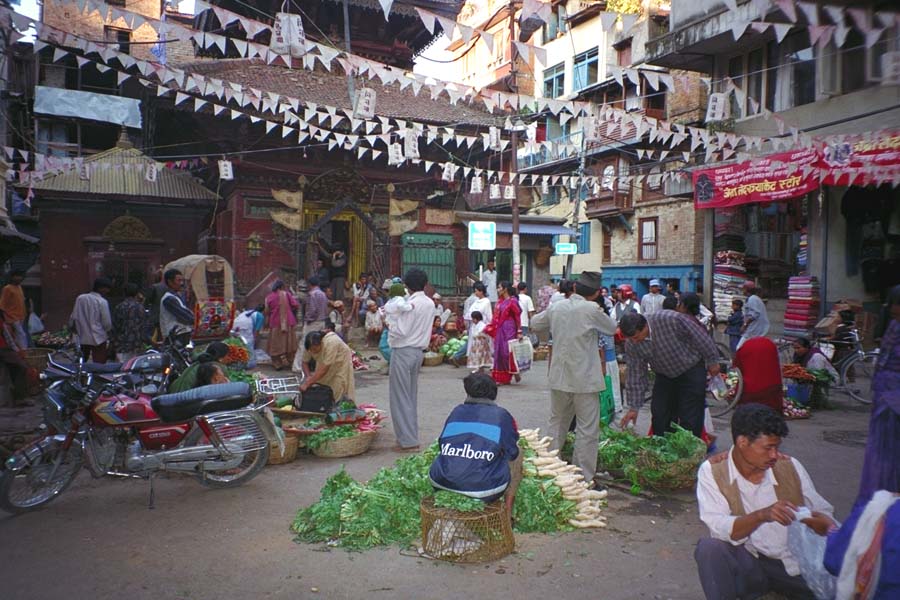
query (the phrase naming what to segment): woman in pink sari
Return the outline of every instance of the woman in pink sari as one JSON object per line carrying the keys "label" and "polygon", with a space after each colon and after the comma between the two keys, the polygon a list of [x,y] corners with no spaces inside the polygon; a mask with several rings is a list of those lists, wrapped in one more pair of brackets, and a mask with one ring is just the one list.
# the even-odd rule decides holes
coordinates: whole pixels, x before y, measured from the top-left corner
{"label": "woman in pink sari", "polygon": [[508,341],[521,338],[521,310],[516,294],[511,292],[510,284],[502,280],[498,285],[498,300],[494,313],[491,325],[494,330],[494,366],[492,372],[492,377],[498,385],[509,384],[514,375],[517,382],[521,378],[513,364]]}
{"label": "woman in pink sari", "polygon": [[273,367],[278,371],[290,365],[297,350],[297,339],[295,333],[295,329],[297,322],[295,315],[299,305],[293,294],[285,290],[283,281],[279,280],[273,284],[271,293],[266,297],[265,310],[268,320],[270,331],[268,342],[268,352],[271,357]]}

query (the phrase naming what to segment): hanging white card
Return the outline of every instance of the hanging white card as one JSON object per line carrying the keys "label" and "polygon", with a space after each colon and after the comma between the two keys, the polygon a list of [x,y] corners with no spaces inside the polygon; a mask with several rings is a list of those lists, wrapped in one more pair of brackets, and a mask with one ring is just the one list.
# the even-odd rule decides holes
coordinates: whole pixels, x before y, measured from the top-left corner
{"label": "hanging white card", "polygon": [[721,121],[727,118],[728,106],[728,96],[724,93],[714,93],[709,95],[706,116],[706,121]]}
{"label": "hanging white card", "polygon": [[388,165],[399,165],[404,162],[403,149],[400,143],[393,143],[388,146]]}
{"label": "hanging white card", "polygon": [[418,136],[415,130],[409,129],[405,131],[404,144],[404,154],[407,159],[419,159],[420,157],[418,142]]}
{"label": "hanging white card", "polygon": [[501,187],[499,183],[491,183],[489,187],[489,198],[492,200],[499,200],[501,197]]}
{"label": "hanging white card", "polygon": [[493,150],[501,150],[501,132],[499,128],[493,126],[489,128],[489,148]]}
{"label": "hanging white card", "polygon": [[230,181],[234,179],[233,172],[233,166],[230,160],[218,160],[218,167],[220,180],[226,181]]}
{"label": "hanging white card", "polygon": [[442,180],[449,182],[453,180],[453,164],[448,162],[443,164]]}
{"label": "hanging white card", "polygon": [[303,27],[301,15],[282,12],[278,12],[273,26],[270,47],[271,51],[281,55],[290,55],[296,58],[306,55],[306,47],[305,32]]}
{"label": "hanging white card", "polygon": [[479,194],[483,193],[483,179],[479,176],[477,176],[472,178],[470,186],[470,194]]}
{"label": "hanging white card", "polygon": [[514,200],[516,197],[515,185],[505,185],[503,192],[503,196],[505,200]]}
{"label": "hanging white card", "polygon": [[370,119],[374,117],[377,98],[376,90],[370,88],[361,88],[356,93],[353,115],[357,118]]}
{"label": "hanging white card", "polygon": [[152,183],[157,181],[158,169],[158,165],[155,163],[151,163],[146,166],[144,176],[145,180]]}

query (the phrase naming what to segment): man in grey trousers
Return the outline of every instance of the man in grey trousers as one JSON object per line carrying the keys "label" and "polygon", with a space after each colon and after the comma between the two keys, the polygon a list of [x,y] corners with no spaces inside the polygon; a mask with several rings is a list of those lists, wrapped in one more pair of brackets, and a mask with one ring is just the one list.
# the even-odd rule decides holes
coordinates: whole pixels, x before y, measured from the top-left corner
{"label": "man in grey trousers", "polygon": [[553,353],[550,365],[549,380],[551,396],[549,434],[553,439],[550,449],[560,449],[564,443],[573,415],[577,421],[573,463],[581,469],[586,482],[591,483],[595,475],[597,460],[600,414],[599,393],[605,389],[605,384],[599,351],[599,334],[614,335],[617,327],[615,321],[604,312],[597,300],[600,296],[601,276],[599,272],[583,271],[575,283],[575,291],[568,298],[552,303],[548,309],[531,318],[531,330],[536,333],[550,332],[553,342]]}
{"label": "man in grey trousers", "polygon": [[397,441],[396,451],[414,451],[419,449],[417,410],[417,380],[423,360],[423,353],[430,341],[434,316],[434,301],[424,294],[424,289],[428,282],[427,274],[420,269],[412,268],[406,274],[403,281],[411,295],[407,299],[413,310],[397,314],[395,323],[389,328],[388,343],[391,349],[391,357],[389,369],[389,396],[391,417]]}

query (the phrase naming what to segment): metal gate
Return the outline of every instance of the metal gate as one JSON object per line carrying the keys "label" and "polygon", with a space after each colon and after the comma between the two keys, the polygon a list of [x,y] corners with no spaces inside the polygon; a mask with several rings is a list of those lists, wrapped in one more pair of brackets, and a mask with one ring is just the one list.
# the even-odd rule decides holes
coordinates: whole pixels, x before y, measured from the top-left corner
{"label": "metal gate", "polygon": [[455,248],[453,236],[448,234],[431,234],[413,233],[402,235],[402,272],[405,273],[409,268],[416,267],[425,271],[432,286],[442,295],[452,295],[456,293],[456,271]]}

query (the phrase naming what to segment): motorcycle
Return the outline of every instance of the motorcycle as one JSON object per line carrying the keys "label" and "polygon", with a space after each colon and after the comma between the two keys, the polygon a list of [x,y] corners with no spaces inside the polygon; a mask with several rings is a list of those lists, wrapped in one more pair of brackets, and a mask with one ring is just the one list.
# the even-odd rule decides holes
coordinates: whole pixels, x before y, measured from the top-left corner
{"label": "motorcycle", "polygon": [[[248,383],[227,383],[205,386],[180,393],[152,396],[142,393],[126,392],[124,387],[80,368],[76,372],[53,381],[43,395],[43,437],[18,451],[5,461],[0,477],[0,509],[13,513],[27,512],[47,504],[67,489],[84,465],[96,479],[108,475],[150,479],[150,509],[154,504],[153,477],[158,472],[178,472],[194,475],[202,485],[220,488],[239,486],[255,477],[268,461],[272,440],[278,438],[273,422],[262,413],[272,401],[255,402]],[[48,368],[61,372],[71,371],[51,358]]]}
{"label": "motorcycle", "polygon": [[173,330],[158,349],[152,348],[122,363],[85,363],[74,357],[79,355],[77,336],[73,336],[71,346],[57,354],[66,357],[66,361],[57,360],[49,364],[40,377],[45,383],[75,376],[76,372],[91,373],[96,377],[120,385],[128,391],[152,396],[166,391],[169,384],[180,376],[192,363],[193,343],[182,344],[175,335]]}

